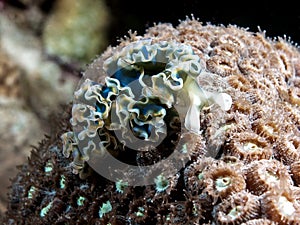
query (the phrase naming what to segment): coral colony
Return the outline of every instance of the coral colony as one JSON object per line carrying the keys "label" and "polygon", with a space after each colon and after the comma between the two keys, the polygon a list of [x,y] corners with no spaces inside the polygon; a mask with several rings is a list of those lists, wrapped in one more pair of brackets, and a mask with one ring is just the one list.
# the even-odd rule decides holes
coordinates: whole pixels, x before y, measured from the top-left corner
{"label": "coral colony", "polygon": [[133,34],[121,41],[118,47],[110,47],[88,67],[74,95],[72,106],[67,106],[58,119],[57,132],[44,139],[32,153],[27,164],[22,166],[18,175],[13,181],[9,196],[10,200],[3,224],[134,224],[139,225],[164,224],[245,224],[300,224],[300,97],[300,53],[298,48],[285,38],[268,39],[263,32],[254,33],[235,26],[204,25],[193,18],[188,18],[175,27],[170,24],[159,24],[149,28],[143,36]]}

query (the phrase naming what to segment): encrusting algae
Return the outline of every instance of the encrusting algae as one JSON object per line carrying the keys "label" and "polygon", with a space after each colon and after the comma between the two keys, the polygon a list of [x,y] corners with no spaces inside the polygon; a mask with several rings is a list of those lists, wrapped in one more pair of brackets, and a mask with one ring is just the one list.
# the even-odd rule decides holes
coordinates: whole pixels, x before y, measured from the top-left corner
{"label": "encrusting algae", "polygon": [[[33,151],[27,165],[22,166],[18,175],[13,181],[9,196],[10,200],[3,224],[192,224],[300,224],[299,148],[300,128],[299,108],[300,72],[300,53],[298,47],[285,38],[269,39],[263,31],[255,33],[232,25],[226,26],[204,25],[196,19],[188,18],[175,27],[170,24],[156,24],[142,36],[132,33],[116,47],[110,47],[84,71],[84,80],[78,88],[73,106],[69,106],[58,116],[57,131],[44,139]],[[151,170],[141,170],[144,177],[154,176],[153,182],[146,185],[131,185],[130,172],[124,170],[123,179],[108,180],[97,172],[96,163],[105,164],[106,151],[124,163],[142,167],[150,166]],[[173,155],[176,151],[172,163],[159,167],[159,162]],[[131,144],[134,138],[143,141],[136,152]],[[178,164],[182,165],[174,174],[169,173]],[[162,141],[155,147],[156,140]],[[131,137],[129,131],[135,133]]]}

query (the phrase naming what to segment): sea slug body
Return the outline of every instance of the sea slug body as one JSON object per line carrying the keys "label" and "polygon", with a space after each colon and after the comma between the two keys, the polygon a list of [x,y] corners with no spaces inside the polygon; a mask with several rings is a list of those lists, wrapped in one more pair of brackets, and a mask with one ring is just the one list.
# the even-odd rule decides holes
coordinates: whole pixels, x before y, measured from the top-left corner
{"label": "sea slug body", "polygon": [[145,39],[130,44],[117,51],[113,55],[97,65],[99,77],[104,77],[104,83],[99,83],[89,78],[89,73],[84,74],[83,81],[75,93],[71,122],[74,128],[74,132],[68,132],[62,135],[64,146],[63,153],[68,158],[72,152],[74,157],[73,166],[75,172],[80,171],[84,166],[84,162],[92,160],[93,155],[102,156],[108,152],[117,157],[121,149],[134,148],[138,142],[151,146],[162,141],[168,134],[171,124],[179,117],[184,123],[184,127],[189,131],[200,135],[200,112],[203,107],[215,104],[226,111],[230,109],[232,102],[229,94],[204,90],[198,83],[199,77],[207,78],[211,75],[203,70],[199,57],[195,54],[190,46],[175,42],[168,42],[164,41],[153,43],[151,39]]}

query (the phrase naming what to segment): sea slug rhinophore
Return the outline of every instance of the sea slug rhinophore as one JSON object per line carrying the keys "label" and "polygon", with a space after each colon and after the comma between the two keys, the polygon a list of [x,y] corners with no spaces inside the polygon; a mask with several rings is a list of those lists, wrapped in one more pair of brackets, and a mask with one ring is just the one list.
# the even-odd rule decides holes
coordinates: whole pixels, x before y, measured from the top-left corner
{"label": "sea slug rhinophore", "polygon": [[[4,224],[135,224],[143,225],[222,224],[300,224],[299,152],[300,120],[299,92],[300,88],[300,49],[286,38],[268,39],[263,31],[253,32],[233,25],[225,26],[205,25],[193,18],[188,18],[175,27],[170,24],[158,24],[149,28],[142,37],[133,32],[116,47],[110,47],[87,68],[75,93],[74,101],[59,117],[60,125],[55,133],[43,141],[32,153],[27,165],[22,167],[18,176],[13,180],[7,214],[4,219]],[[120,167],[111,164],[113,159]]]}

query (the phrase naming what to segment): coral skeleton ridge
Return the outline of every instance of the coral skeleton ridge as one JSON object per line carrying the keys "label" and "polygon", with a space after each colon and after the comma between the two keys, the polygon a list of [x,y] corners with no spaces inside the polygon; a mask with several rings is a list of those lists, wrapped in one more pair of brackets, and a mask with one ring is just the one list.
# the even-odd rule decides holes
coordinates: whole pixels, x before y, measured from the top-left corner
{"label": "coral skeleton ridge", "polygon": [[[82,79],[75,92],[73,104],[66,106],[58,117],[57,132],[46,138],[32,152],[27,164],[22,166],[18,175],[13,181],[9,196],[10,200],[3,224],[136,224],[140,225],[163,224],[193,225],[200,224],[229,225],[248,224],[300,224],[300,96],[300,53],[297,47],[284,38],[270,39],[262,32],[255,33],[232,25],[226,26],[204,25],[196,19],[188,18],[175,27],[170,24],[158,24],[149,28],[142,37],[133,32],[116,47],[110,47],[94,60],[84,72]],[[123,167],[118,168],[110,164],[112,157],[133,170]],[[106,176],[99,170],[105,168]],[[147,185],[139,185],[142,180]],[[131,179],[136,176],[135,184]]]}

